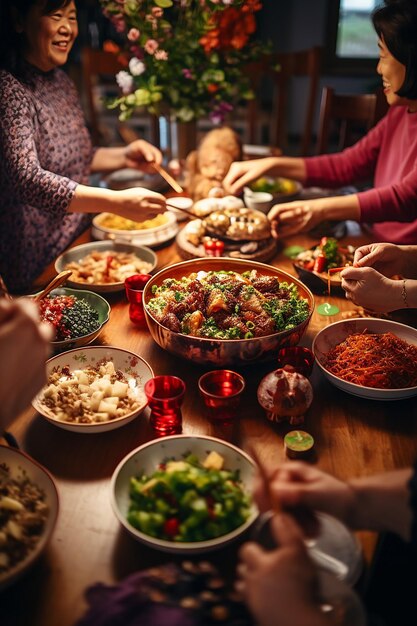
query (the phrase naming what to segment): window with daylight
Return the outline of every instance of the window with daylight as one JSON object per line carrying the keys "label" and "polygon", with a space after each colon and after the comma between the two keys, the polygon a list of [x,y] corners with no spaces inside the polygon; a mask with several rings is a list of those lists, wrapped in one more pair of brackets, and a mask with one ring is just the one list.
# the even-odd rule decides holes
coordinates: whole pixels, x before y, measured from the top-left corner
{"label": "window with daylight", "polygon": [[371,21],[371,14],[375,7],[381,4],[380,0],[330,0],[329,7],[327,42],[327,53],[326,57],[328,70],[340,73],[367,73],[373,70],[376,64],[378,55],[377,42],[377,37]]}

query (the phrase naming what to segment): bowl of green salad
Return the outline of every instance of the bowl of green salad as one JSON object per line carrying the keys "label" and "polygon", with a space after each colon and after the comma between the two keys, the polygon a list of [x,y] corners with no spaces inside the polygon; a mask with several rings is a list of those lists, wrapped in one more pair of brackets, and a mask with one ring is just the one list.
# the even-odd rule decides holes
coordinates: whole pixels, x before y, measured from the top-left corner
{"label": "bowl of green salad", "polygon": [[151,441],[135,449],[122,460],[114,471],[111,482],[111,496],[113,509],[122,526],[136,539],[155,549],[172,553],[201,553],[217,549],[238,538],[249,529],[258,517],[258,510],[251,497],[255,468],[253,460],[244,452],[230,443],[208,436],[177,435]]}

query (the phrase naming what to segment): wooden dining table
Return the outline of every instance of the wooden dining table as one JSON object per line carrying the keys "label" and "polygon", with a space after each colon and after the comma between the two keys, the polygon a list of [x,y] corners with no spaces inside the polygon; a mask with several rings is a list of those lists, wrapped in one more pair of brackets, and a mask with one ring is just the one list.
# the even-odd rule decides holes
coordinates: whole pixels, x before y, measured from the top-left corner
{"label": "wooden dining table", "polygon": [[[26,575],[0,595],[0,623],[6,626],[71,626],[86,612],[85,590],[96,583],[114,584],[133,572],[169,561],[182,561],[184,557],[156,551],[135,540],[120,525],[111,507],[110,480],[117,465],[131,450],[156,437],[149,423],[148,407],[140,416],[122,428],[98,434],[78,434],[52,425],[31,408],[18,416],[10,428],[21,448],[51,472],[58,490],[60,505],[58,520],[51,541],[42,556]],[[313,402],[306,415],[303,428],[313,435],[315,442],[315,464],[343,480],[408,466],[417,458],[417,403],[412,399],[389,402],[370,400],[350,395],[333,386],[315,365],[311,378],[314,394]],[[278,424],[269,421],[257,400],[257,388],[262,377],[278,366],[274,361],[235,369],[245,376],[246,386],[238,417],[230,424],[215,423],[207,418],[197,385],[198,378],[211,368],[181,359],[165,351],[154,342],[147,329],[140,329],[130,321],[125,292],[106,295],[111,306],[110,320],[94,343],[124,348],[138,354],[150,364],[156,375],[174,373],[186,382],[186,392],[182,410],[184,435],[209,435],[227,440],[245,450],[255,448],[258,457],[268,465],[281,464],[285,459],[283,437],[292,428],[288,422]],[[340,295],[315,295],[315,310],[300,344],[310,347],[317,332],[325,326],[341,319],[358,308]],[[292,261],[283,253],[286,247],[297,244],[307,248],[318,242],[308,235],[297,235],[277,244],[276,256],[269,262],[296,277]],[[237,541],[220,550],[204,555],[204,559],[211,561],[232,578],[241,542]],[[159,268],[182,260],[174,240],[156,249]],[[358,536],[364,550],[365,564],[369,564],[374,553],[376,534],[361,531]],[[355,230],[342,241],[357,246],[370,241],[369,234]],[[340,308],[340,313],[331,317],[320,315],[317,306],[328,301]],[[55,274],[52,264],[40,279],[44,282]],[[87,230],[73,245],[92,240]]]}

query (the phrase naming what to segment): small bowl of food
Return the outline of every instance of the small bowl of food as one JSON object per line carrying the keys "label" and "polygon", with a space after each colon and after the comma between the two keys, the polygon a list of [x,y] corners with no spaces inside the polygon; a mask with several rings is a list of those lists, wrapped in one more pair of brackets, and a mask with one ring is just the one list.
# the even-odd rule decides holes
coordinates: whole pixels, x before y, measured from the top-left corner
{"label": "small bowl of food", "polygon": [[260,211],[263,213],[267,214],[271,208],[273,203],[273,196],[271,193],[259,191],[253,191],[248,187],[244,187],[244,198],[245,206],[250,209]]}
{"label": "small bowl of food", "polygon": [[141,414],[147,404],[144,388],[145,383],[154,376],[153,370],[147,362],[135,353],[115,347],[99,346],[72,350],[51,358],[46,363],[47,384],[32,401],[34,407],[49,423],[70,431],[91,434],[115,429],[125,425]]}
{"label": "small bowl of food", "polygon": [[373,318],[354,318],[329,324],[316,335],[312,348],[317,364],[326,378],[338,388],[353,395],[375,400],[395,400],[407,398],[417,395],[417,330],[404,324],[388,320]]}
{"label": "small bowl of food", "polygon": [[135,274],[150,274],[157,266],[157,257],[154,251],[145,246],[133,245],[128,243],[109,241],[97,241],[79,245],[68,250],[59,256],[55,263],[55,268],[58,273],[64,270],[71,270],[72,274],[66,284],[71,287],[90,290],[99,293],[109,293],[123,290],[125,278]]}
{"label": "small bowl of food", "polygon": [[302,189],[301,184],[297,181],[281,177],[272,177],[264,176],[254,181],[249,185],[249,189],[253,192],[257,192],[268,193],[272,195],[272,202],[273,204],[295,200],[299,195]]}
{"label": "small bowl of food", "polygon": [[170,240],[176,235],[179,229],[176,218],[173,212],[167,211],[158,215],[154,218],[140,222],[136,222],[111,213],[101,213],[93,218],[92,227],[92,234],[94,238],[101,240],[105,239],[138,245],[151,246],[157,246]]}
{"label": "small bowl of food", "polygon": [[57,518],[59,505],[58,494],[53,478],[45,469],[29,456],[17,449],[4,446],[0,446],[0,480],[1,520],[2,540],[0,550],[0,591],[4,589],[25,574],[45,549],[52,535]]}
{"label": "small bowl of food", "polygon": [[111,307],[107,301],[100,295],[90,291],[74,289],[65,287],[52,290],[49,295],[38,302],[41,320],[51,324],[55,331],[55,337],[51,344],[55,352],[59,352],[87,345],[96,339],[109,319]]}
{"label": "small bowl of food", "polygon": [[353,264],[355,249],[352,245],[342,245],[335,237],[322,237],[319,243],[309,249],[299,252],[293,260],[293,265],[300,279],[315,293],[321,294],[326,291],[335,293],[338,295],[345,295],[341,285],[341,280],[340,273],[344,267]]}
{"label": "small bowl of food", "polygon": [[242,536],[256,520],[258,511],[251,497],[255,468],[254,462],[246,453],[229,443],[209,436],[176,435],[151,441],[130,452],[119,464],[113,474],[111,482],[111,494],[113,510],[122,525],[133,537],[149,546],[161,551],[182,554],[200,553],[220,548]]}
{"label": "small bowl of food", "polygon": [[314,307],[314,297],[303,283],[280,269],[259,262],[221,257],[206,257],[182,262],[162,269],[147,282],[143,295],[145,317],[152,337],[164,349],[187,360],[219,368],[246,365],[276,359],[279,348],[298,344],[310,320]]}

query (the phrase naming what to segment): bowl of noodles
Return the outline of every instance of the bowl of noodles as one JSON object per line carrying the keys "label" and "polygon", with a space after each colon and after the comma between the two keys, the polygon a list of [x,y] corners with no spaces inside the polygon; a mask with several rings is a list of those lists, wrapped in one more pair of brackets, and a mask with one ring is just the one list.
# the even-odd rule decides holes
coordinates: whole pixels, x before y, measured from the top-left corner
{"label": "bowl of noodles", "polygon": [[407,325],[392,321],[373,318],[357,318],[335,322],[327,326],[318,333],[314,339],[312,348],[318,365],[325,377],[334,385],[345,392],[361,397],[376,400],[395,400],[408,398],[417,395],[417,330]]}
{"label": "bowl of noodles", "polygon": [[102,213],[94,217],[92,224],[92,236],[96,239],[109,239],[113,241],[136,244],[153,247],[157,246],[170,240],[177,234],[179,228],[174,213],[167,211],[158,215],[154,218],[138,222],[133,221],[111,213]]}
{"label": "bowl of noodles", "polygon": [[143,296],[145,317],[152,337],[162,348],[175,355],[193,362],[217,367],[247,365],[276,359],[279,348],[298,344],[310,320],[314,307],[314,296],[303,283],[284,271],[270,265],[252,261],[222,257],[191,259],[162,269],[149,280],[145,287]]}

